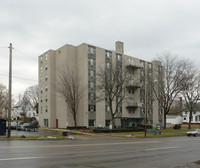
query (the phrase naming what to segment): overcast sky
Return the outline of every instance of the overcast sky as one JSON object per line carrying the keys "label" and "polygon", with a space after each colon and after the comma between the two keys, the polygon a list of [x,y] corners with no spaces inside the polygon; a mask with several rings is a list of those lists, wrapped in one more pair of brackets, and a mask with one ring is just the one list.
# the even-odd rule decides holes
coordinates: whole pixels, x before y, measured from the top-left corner
{"label": "overcast sky", "polygon": [[38,78],[38,69],[37,60],[39,55],[50,49],[57,49],[66,44],[70,44],[76,46],[84,42],[107,49],[114,50],[116,41],[120,41],[124,42],[124,46],[125,54],[149,61],[152,61],[156,56],[161,54],[167,50],[174,54],[178,54],[182,57],[192,59],[199,67],[200,63],[200,0],[32,0],[1,0],[0,11],[0,82],[4,84],[8,87],[9,43],[12,43],[14,48],[13,53],[13,91],[14,97],[23,92],[30,86],[37,84]]}

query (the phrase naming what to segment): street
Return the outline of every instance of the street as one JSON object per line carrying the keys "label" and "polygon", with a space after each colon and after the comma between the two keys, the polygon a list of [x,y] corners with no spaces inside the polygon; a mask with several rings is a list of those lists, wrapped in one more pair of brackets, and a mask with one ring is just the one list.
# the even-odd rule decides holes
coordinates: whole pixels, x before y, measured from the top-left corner
{"label": "street", "polygon": [[70,168],[74,167],[79,168],[88,168],[92,167],[101,168],[107,168],[111,167],[118,168],[181,168],[188,168],[192,165],[193,168],[197,168],[199,166],[194,166],[193,162],[200,160],[199,152],[200,150],[200,137],[189,137],[183,137],[159,138],[146,139],[126,138],[100,139],[100,140],[93,138],[90,140],[72,140],[36,141],[10,141],[0,140],[0,168],[7,168]]}

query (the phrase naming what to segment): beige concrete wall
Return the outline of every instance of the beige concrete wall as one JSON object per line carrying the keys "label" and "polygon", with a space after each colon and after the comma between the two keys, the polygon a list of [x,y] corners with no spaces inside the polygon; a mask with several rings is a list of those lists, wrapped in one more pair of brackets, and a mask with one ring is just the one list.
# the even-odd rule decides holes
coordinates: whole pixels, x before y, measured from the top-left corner
{"label": "beige concrete wall", "polygon": [[[54,67],[55,57],[54,59],[55,51],[51,50],[49,50],[39,57],[39,98],[39,120],[41,127],[44,127],[44,119],[48,119],[48,121],[49,127],[50,127],[54,126],[53,119],[55,116],[55,114],[51,111],[55,111],[55,104],[54,97],[55,97],[54,93],[50,93],[50,90],[55,90],[54,85],[49,81],[54,80]],[[41,82],[41,78],[42,76],[43,80]],[[46,87],[48,87],[48,89],[46,92]],[[43,58],[41,63],[41,57]],[[45,79],[46,77],[47,75],[47,80]],[[41,87],[42,89],[42,94],[41,91]],[[41,108],[42,106],[42,110],[41,112]],[[46,68],[47,65],[47,70]],[[42,66],[42,71],[41,69]],[[47,97],[47,102],[46,100]],[[42,104],[41,102],[42,99]],[[47,113],[46,111],[47,108]]]}
{"label": "beige concrete wall", "polygon": [[[100,127],[105,126],[105,119],[106,121],[105,112],[106,114],[105,109],[105,101],[101,101],[97,103],[96,106],[96,126]],[[98,68],[105,65],[105,49],[100,48],[96,47],[96,64],[97,70],[98,72]],[[96,94],[97,96],[98,98],[100,93],[98,90],[97,90]]]}
{"label": "beige concrete wall", "polygon": [[85,90],[84,89],[84,93],[79,105],[78,116],[78,125],[81,126],[88,126],[88,45],[86,44],[82,44],[77,47],[77,64],[76,69],[78,73],[77,73],[81,83]]}
{"label": "beige concrete wall", "polygon": [[[77,60],[76,53],[76,47],[70,45],[66,45],[56,50],[56,65],[55,70],[56,80],[54,81],[59,81],[59,77],[58,79],[59,74],[66,70],[68,68],[69,70],[73,70],[74,73],[76,73],[76,58]],[[67,102],[66,104],[65,99],[62,94],[58,93],[56,89],[56,111],[56,115],[54,121],[58,120],[58,127],[61,128],[66,128],[66,126],[74,126],[74,122],[73,117],[71,113],[67,107]],[[57,84],[56,82],[56,88],[57,86],[58,82]]]}

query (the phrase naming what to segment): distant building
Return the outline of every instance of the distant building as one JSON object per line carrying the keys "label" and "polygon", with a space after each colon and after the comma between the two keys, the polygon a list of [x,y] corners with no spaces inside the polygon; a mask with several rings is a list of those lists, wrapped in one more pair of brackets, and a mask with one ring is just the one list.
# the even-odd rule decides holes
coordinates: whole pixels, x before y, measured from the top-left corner
{"label": "distant building", "polygon": [[34,117],[38,118],[36,114],[36,110],[35,112],[33,105],[28,101],[26,101],[23,99],[19,101],[18,101],[13,108],[14,110],[12,117],[12,119],[19,120],[21,120],[24,116],[29,118],[33,118]]}
{"label": "distant building", "polygon": [[[95,97],[98,93],[95,87],[96,83],[96,79],[95,75],[97,70],[97,65],[105,65],[108,67],[115,63],[125,60],[128,63],[126,68],[131,68],[135,78],[130,80],[129,94],[127,96],[127,101],[122,103],[118,110],[116,117],[117,122],[117,126],[131,126],[144,125],[145,113],[145,104],[147,102],[148,109],[147,116],[149,125],[155,126],[157,124],[163,124],[163,111],[155,97],[151,89],[145,90],[147,85],[145,77],[152,81],[154,80],[155,73],[162,71],[162,67],[159,61],[148,62],[140,59],[129,56],[124,54],[124,49],[123,42],[116,42],[116,47],[115,51],[105,49],[92,45],[84,43],[78,46],[66,45],[56,50],[50,50],[39,56],[39,118],[40,126],[43,127],[66,128],[66,126],[74,126],[74,122],[63,97],[57,93],[57,85],[56,81],[58,80],[57,73],[63,67],[68,67],[73,70],[81,79],[83,85],[87,87],[84,93],[84,96],[80,103],[77,120],[78,122],[78,126],[93,127],[103,127],[108,126],[111,121],[111,116],[109,108],[106,103],[106,101],[96,103]],[[148,93],[148,100],[145,101],[145,92]]]}
{"label": "distant building", "polygon": [[[191,123],[194,124],[199,124],[200,122],[200,103],[197,103],[197,105],[194,111],[193,113],[192,111],[192,116]],[[190,112],[189,111],[186,111],[182,112],[183,119],[183,123],[189,123],[189,116]]]}
{"label": "distant building", "polygon": [[183,104],[182,99],[182,97],[180,97],[179,100],[174,100],[174,101],[166,118],[166,121],[167,125],[174,124],[172,125],[177,124],[181,124],[183,123],[182,110],[182,102]]}

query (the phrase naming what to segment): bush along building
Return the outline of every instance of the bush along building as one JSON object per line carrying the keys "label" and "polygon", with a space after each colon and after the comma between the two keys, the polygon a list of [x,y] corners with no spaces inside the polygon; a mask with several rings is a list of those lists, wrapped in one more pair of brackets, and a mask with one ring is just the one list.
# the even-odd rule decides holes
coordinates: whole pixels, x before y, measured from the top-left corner
{"label": "bush along building", "polygon": [[115,51],[105,49],[84,43],[78,46],[66,45],[56,50],[50,50],[39,56],[39,121],[41,127],[62,128],[77,126],[92,127],[105,127],[111,125],[111,124],[116,127],[126,127],[144,125],[145,123],[145,119],[147,119],[147,124],[153,126],[163,123],[163,114],[158,102],[155,97],[153,90],[154,81],[160,82],[156,78],[160,72],[161,66],[159,61],[148,62],[140,59],[125,55],[123,43],[118,41],[115,45]]}

